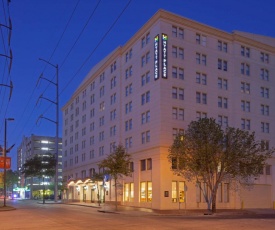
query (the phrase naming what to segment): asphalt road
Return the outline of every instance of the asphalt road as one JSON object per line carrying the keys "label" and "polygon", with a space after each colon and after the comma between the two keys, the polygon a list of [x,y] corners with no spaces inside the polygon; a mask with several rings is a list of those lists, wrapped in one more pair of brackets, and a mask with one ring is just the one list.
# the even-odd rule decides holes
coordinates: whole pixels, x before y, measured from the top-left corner
{"label": "asphalt road", "polygon": [[201,229],[213,229],[223,230],[228,229],[232,230],[239,229],[243,230],[266,229],[275,229],[275,214],[265,215],[228,215],[210,216],[196,215],[192,216],[174,215],[156,215],[151,213],[139,212],[117,213],[110,213],[98,212],[97,208],[60,204],[40,204],[36,201],[24,200],[16,200],[14,201],[8,201],[8,205],[15,207],[17,210],[9,211],[4,211],[0,212],[0,229],[3,230],[63,230],[84,230],[93,229],[112,230],[121,229],[126,230],[131,229],[154,230],[182,229],[186,230]]}

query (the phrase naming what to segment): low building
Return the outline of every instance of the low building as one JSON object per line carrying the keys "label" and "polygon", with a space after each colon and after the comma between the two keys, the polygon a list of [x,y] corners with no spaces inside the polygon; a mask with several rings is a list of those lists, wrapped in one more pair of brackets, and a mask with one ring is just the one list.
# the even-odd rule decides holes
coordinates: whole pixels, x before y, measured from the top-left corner
{"label": "low building", "polygon": [[[56,137],[30,135],[30,137],[26,137],[24,136],[20,145],[17,150],[17,169],[19,173],[21,172],[22,167],[27,160],[37,155],[44,155],[51,154],[56,155]],[[33,178],[26,177],[22,174],[20,174],[20,185],[18,186],[21,188],[25,188],[24,193],[22,192],[26,198],[30,198],[33,196],[37,196],[40,192],[36,192],[37,194],[30,194],[29,188],[32,187],[32,191],[39,191],[43,189],[43,183],[40,178],[33,177]],[[60,186],[62,183],[62,139],[58,138],[58,143],[58,182]],[[54,182],[54,178],[45,178],[44,183],[47,187]]]}

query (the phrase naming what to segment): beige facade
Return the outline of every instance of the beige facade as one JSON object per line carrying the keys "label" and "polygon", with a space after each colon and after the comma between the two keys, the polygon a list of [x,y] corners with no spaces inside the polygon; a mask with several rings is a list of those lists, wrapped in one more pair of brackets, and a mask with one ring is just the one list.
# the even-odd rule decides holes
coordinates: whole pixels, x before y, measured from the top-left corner
{"label": "beige facade", "polygon": [[[257,138],[265,142],[269,147],[274,146],[275,113],[272,103],[275,99],[274,90],[275,60],[275,38],[266,37],[242,32],[228,33],[165,11],[160,10],[123,46],[116,49],[92,69],[63,108],[63,178],[68,181],[68,189],[63,199],[97,202],[97,194],[101,200],[109,201],[114,200],[112,181],[97,184],[90,178],[98,170],[97,164],[113,150],[113,146],[122,143],[132,156],[134,170],[131,177],[121,179],[120,201],[126,205],[145,207],[156,209],[206,208],[203,198],[195,184],[173,174],[170,170],[171,166],[167,159],[168,148],[172,144],[174,136],[185,129],[191,121],[204,117],[213,117],[224,127],[228,125],[256,132]],[[257,207],[257,203],[252,203],[262,191],[270,195],[264,206],[271,208],[275,199],[275,163],[272,157],[261,178],[255,178],[258,193],[254,193],[249,199],[244,199],[243,193],[230,192],[228,183],[222,184],[218,192],[217,208]]]}

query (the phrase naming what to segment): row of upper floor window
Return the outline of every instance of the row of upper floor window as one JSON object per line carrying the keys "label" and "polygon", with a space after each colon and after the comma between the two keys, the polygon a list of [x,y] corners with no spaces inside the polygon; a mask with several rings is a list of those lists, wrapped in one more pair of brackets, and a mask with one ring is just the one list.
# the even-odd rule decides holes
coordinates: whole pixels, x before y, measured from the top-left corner
{"label": "row of upper floor window", "polygon": [[[173,66],[172,69],[172,77],[184,80],[184,69]],[[199,72],[196,72],[196,83],[204,85],[207,85],[207,74]],[[228,79],[219,77],[218,80],[218,88],[221,89],[228,90]],[[150,82],[150,71],[146,72],[148,73],[142,75],[141,78],[141,86],[143,86],[148,83]],[[264,68],[260,70],[260,77],[262,80],[269,81],[269,72],[268,70]],[[241,82],[241,91],[245,93],[250,94],[250,83],[245,82]],[[131,94],[133,93],[133,83],[131,83],[126,86],[125,87],[125,95],[126,97]],[[269,88],[265,87],[261,87],[261,96],[267,98],[269,98]],[[241,71],[241,73],[244,73],[249,74],[249,65],[240,65],[242,66]],[[117,99],[116,93],[115,93],[110,96],[110,104],[112,105],[116,103],[116,97]],[[102,98],[105,94],[105,86],[101,86],[99,92],[99,98]],[[95,102],[95,96],[97,96],[93,93],[90,97],[90,103],[92,106]],[[87,103],[85,99],[82,103],[82,111],[84,111],[87,107]],[[111,88],[115,86],[116,86],[116,81],[114,76],[111,80]],[[105,107],[105,103],[101,103],[100,106],[100,111],[103,111]],[[76,107],[76,117],[79,113],[79,107]],[[65,112],[66,116],[68,114],[68,110],[66,110]],[[243,67],[248,68],[245,72]]]}
{"label": "row of upper floor window", "polygon": [[[172,98],[175,99],[184,100],[184,89],[180,87],[172,87]],[[196,103],[207,104],[207,93],[203,92],[196,92]],[[196,81],[198,84],[207,85],[207,75],[196,72]],[[217,85],[219,89],[228,90],[228,80],[223,78],[217,78]],[[242,81],[240,85],[240,90],[242,93],[249,94],[251,93],[251,88],[250,83],[244,82]],[[270,95],[270,89],[267,87],[260,87],[259,94],[262,98],[269,99]],[[141,105],[143,105],[150,102],[151,96],[150,90],[141,95]],[[228,108],[228,98],[224,97],[218,97],[218,106],[224,108]],[[125,115],[132,111],[133,105],[132,101],[130,101],[125,104]],[[132,93],[133,89],[132,88],[132,84],[131,84],[125,88],[125,97]],[[116,99],[117,97],[115,93],[110,96],[110,105],[116,103]],[[116,109],[110,111],[110,119],[115,121],[116,115]],[[105,103],[103,100],[99,105],[99,111],[105,111]],[[90,118],[96,117],[95,116],[96,111],[93,107],[90,111]],[[86,123],[86,114],[82,114],[82,123]],[[77,117],[79,114],[79,106],[75,110],[75,116]],[[84,111],[86,108],[86,102],[84,100],[82,108]],[[70,114],[70,120],[73,121],[74,119],[74,114]],[[68,124],[68,118],[65,119],[65,126],[69,125]],[[91,102],[95,101],[93,96],[92,96]],[[79,123],[78,119],[76,123]]]}
{"label": "row of upper floor window", "polygon": [[[150,142],[151,141],[151,137],[150,130],[149,130],[142,132],[140,136],[140,143],[138,144],[145,144]],[[70,156],[68,154],[67,150],[65,150],[64,155],[64,166],[67,167],[66,159],[75,153],[78,153],[78,144],[76,144],[74,149],[72,146],[69,150],[69,152]],[[251,124],[250,119],[246,119],[242,118],[240,122],[240,125],[241,129],[246,130],[250,130],[251,128]],[[217,122],[217,123],[223,127],[228,127],[228,116],[218,115]],[[125,138],[124,143],[125,148],[128,149],[132,148],[134,145],[134,139],[132,136]],[[184,129],[176,128],[172,128],[172,130],[171,134],[174,139],[177,135],[182,134],[184,133]],[[261,145],[263,150],[269,150],[270,146],[270,141],[265,139],[265,140],[261,139]],[[262,121],[260,125],[261,127],[261,131],[264,133],[269,133],[269,123],[263,122]],[[102,145],[98,147],[98,157],[105,155],[105,145]],[[110,142],[109,151],[110,154],[116,150],[116,142]],[[90,159],[96,158],[95,157],[95,152],[93,147],[90,151]],[[86,161],[86,155],[87,154],[83,153],[81,154],[82,162]],[[74,158],[74,163],[78,165],[78,160],[79,154],[77,154]],[[82,150],[86,151],[85,150],[85,141],[83,141],[82,144]],[[73,164],[73,158],[71,158],[70,161],[70,166],[74,165]],[[147,170],[146,167],[142,167],[142,171]],[[200,119],[201,115],[197,115],[198,117],[196,118]],[[200,112],[196,112],[200,114],[202,113]],[[206,113],[205,116],[207,116]]]}
{"label": "row of upper floor window", "polygon": [[[184,30],[182,27],[172,26],[172,37],[178,38],[180,39],[184,39]],[[200,33],[196,33],[195,38],[195,43],[206,47],[207,45],[207,35],[205,35]],[[228,51],[228,49],[229,43],[220,39],[217,39],[217,50],[220,51],[227,53]],[[239,51],[241,56],[249,58],[251,57],[251,50],[252,48],[247,46],[241,45],[240,46],[240,51]],[[268,53],[260,51],[259,54],[259,60],[264,63],[270,63],[270,57]]]}
{"label": "row of upper floor window", "polygon": [[[172,119],[179,120],[184,120],[184,108],[172,107]],[[149,109],[141,114],[141,125],[150,122],[151,117]],[[218,107],[223,108],[228,108],[228,99],[224,97],[218,97]],[[250,112],[250,101],[241,100],[240,106],[242,111],[246,112]],[[261,114],[265,116],[269,116],[269,105],[261,104],[260,109]],[[218,123],[223,126],[228,126],[228,117],[218,115]],[[133,119],[131,118],[125,121],[125,132],[129,131],[133,129]],[[241,119],[242,123],[242,128],[245,129],[250,130],[250,119]],[[261,127],[263,133],[269,133],[269,122],[261,122]],[[116,124],[110,127],[110,137],[116,136],[117,131]],[[196,115],[198,119],[205,117],[207,117],[207,113],[197,112]],[[78,140],[78,132],[75,132],[74,137],[72,135],[70,138],[70,145],[74,140]],[[101,131],[98,136],[99,136],[99,142],[104,141],[104,131]],[[65,139],[64,143],[66,148],[68,143],[66,137],[68,135],[68,131],[69,130],[65,129]],[[99,127],[104,125],[104,116],[99,118]],[[93,121],[90,125],[90,132],[95,131],[95,124]],[[95,137],[91,135],[90,140],[90,145],[93,145],[95,142]],[[86,127],[82,127],[82,136],[86,136]],[[82,149],[85,148],[85,141],[82,141]],[[70,132],[73,132],[73,126],[71,126]],[[78,126],[78,122],[76,122],[76,129]],[[203,104],[203,97],[201,101]],[[111,120],[113,115],[111,114]]]}

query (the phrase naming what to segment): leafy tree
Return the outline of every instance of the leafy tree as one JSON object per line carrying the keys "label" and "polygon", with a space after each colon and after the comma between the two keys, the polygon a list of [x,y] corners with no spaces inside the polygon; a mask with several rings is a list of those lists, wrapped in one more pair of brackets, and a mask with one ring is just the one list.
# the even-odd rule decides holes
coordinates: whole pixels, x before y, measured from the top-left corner
{"label": "leafy tree", "polygon": [[107,174],[111,175],[112,179],[114,179],[115,184],[115,206],[117,211],[117,199],[118,179],[124,176],[128,176],[131,172],[129,166],[131,159],[130,154],[127,153],[124,147],[121,144],[117,146],[116,150],[99,163],[98,167],[103,168],[104,168],[106,173]]}
{"label": "leafy tree", "polygon": [[224,130],[217,124],[213,118],[205,118],[198,121],[191,121],[184,135],[178,135],[169,149],[168,159],[172,164],[172,170],[175,174],[183,176],[189,181],[194,181],[201,191],[208,205],[208,211],[212,208],[212,212],[216,212],[216,196],[219,184],[222,182],[236,182],[240,184],[252,184],[251,178],[258,177],[264,166],[266,161],[273,153],[274,149],[268,150],[264,150],[259,142],[255,141],[255,132],[250,133],[236,128],[229,127]]}
{"label": "leafy tree", "polygon": [[19,173],[17,171],[7,170],[6,173],[6,180],[7,188],[11,190],[12,192],[12,196],[13,194],[13,188],[14,184],[17,184],[18,182]]}
{"label": "leafy tree", "polygon": [[45,203],[44,195],[45,193],[45,189],[44,180],[45,176],[53,177],[55,174],[55,167],[57,162],[56,159],[55,155],[51,154],[46,154],[42,156],[40,155],[36,155],[33,157],[29,159],[24,163],[22,168],[21,173],[25,174],[25,177],[35,177],[42,178],[43,180],[43,203]]}

